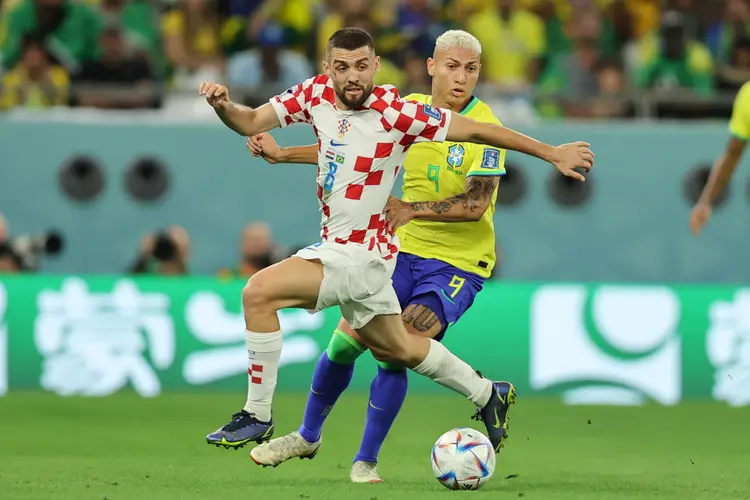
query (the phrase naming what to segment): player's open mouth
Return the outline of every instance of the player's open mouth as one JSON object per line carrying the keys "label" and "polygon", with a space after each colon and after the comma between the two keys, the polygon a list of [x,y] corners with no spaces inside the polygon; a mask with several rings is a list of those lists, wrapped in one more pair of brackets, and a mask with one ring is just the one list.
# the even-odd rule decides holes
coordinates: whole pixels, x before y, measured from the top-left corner
{"label": "player's open mouth", "polygon": [[349,88],[344,92],[348,95],[356,97],[361,95],[363,90],[360,88]]}
{"label": "player's open mouth", "polygon": [[452,91],[454,95],[459,96],[461,96],[465,94],[465,91],[462,89],[458,88],[454,88]]}

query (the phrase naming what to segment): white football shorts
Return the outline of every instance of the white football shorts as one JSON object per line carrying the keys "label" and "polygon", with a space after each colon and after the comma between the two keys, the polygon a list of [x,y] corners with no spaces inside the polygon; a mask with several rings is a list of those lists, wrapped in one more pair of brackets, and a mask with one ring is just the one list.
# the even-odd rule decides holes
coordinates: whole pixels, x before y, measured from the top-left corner
{"label": "white football shorts", "polygon": [[338,305],[344,318],[355,331],[365,325],[377,315],[401,314],[401,308],[391,280],[396,264],[396,257],[385,261],[377,253],[369,251],[363,247],[355,244],[342,244],[326,242],[300,249],[294,256],[308,260],[319,259],[324,267],[324,276],[314,313]]}

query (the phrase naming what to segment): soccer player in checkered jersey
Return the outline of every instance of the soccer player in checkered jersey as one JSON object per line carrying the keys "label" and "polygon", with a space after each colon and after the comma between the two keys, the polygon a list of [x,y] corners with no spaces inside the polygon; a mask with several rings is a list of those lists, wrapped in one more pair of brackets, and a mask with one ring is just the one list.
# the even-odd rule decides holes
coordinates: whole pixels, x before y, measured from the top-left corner
{"label": "soccer player in checkered jersey", "polygon": [[[495,265],[494,209],[500,177],[505,175],[505,151],[473,143],[423,142],[410,147],[403,164],[404,177],[403,200],[391,198],[386,209],[386,219],[399,231],[400,249],[392,281],[402,309],[402,320],[408,333],[441,341],[448,328],[456,323],[470,307]],[[459,30],[450,30],[438,37],[433,56],[427,62],[427,69],[432,78],[432,95],[411,94],[403,98],[443,108],[481,122],[500,124],[490,108],[473,94],[480,73],[482,45],[472,34]],[[298,432],[311,449],[319,440],[326,417],[351,380],[355,362],[366,350],[356,332],[342,319],[317,363],[302,423]],[[377,373],[371,385],[361,446],[352,463],[350,478],[354,483],[372,483],[383,482],[376,466],[381,447],[404,402],[407,392],[407,371],[402,365],[380,362]],[[280,148],[271,135],[264,133],[247,139],[248,151],[270,163],[291,163],[290,159],[314,165],[318,164],[318,145]],[[502,391],[511,394],[508,402],[513,403],[514,387]]]}
{"label": "soccer player in checkered jersey", "polygon": [[[242,291],[249,362],[249,389],[245,407],[220,429],[206,437],[210,444],[238,447],[251,441],[264,442],[270,439],[274,428],[271,406],[276,382],[282,340],[277,311],[284,308],[304,308],[315,312],[338,304],[343,317],[379,361],[401,364],[466,397],[475,404],[495,447],[503,441],[510,385],[487,380],[433,339],[407,334],[400,317],[401,309],[391,282],[399,244],[383,213],[400,166],[410,145],[426,141],[471,142],[520,151],[550,161],[562,174],[583,180],[583,176],[574,170],[577,166],[587,171],[594,165],[589,145],[582,142],[555,148],[500,126],[476,122],[463,116],[425,104],[402,101],[394,87],[372,85],[379,63],[370,34],[356,28],[345,28],[334,33],[329,40],[323,74],[313,77],[255,109],[232,103],[226,86],[203,82],[199,90],[227,126],[239,134],[247,137],[298,122],[312,124],[318,138],[318,196],[322,214],[321,242],[301,250],[297,254],[254,275]],[[297,433],[255,448],[250,457],[261,465],[276,465],[290,456],[314,456],[321,442],[308,446]]]}

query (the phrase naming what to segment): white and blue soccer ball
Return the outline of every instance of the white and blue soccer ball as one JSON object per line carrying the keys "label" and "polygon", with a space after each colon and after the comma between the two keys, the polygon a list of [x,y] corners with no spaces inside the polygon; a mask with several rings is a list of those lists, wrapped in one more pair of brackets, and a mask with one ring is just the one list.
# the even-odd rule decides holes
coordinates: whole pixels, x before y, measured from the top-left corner
{"label": "white and blue soccer ball", "polygon": [[483,433],[471,428],[457,428],[446,432],[437,440],[432,449],[431,458],[431,465],[436,478],[445,487],[452,490],[475,490],[487,483],[494,473],[496,462],[495,452],[490,441]]}

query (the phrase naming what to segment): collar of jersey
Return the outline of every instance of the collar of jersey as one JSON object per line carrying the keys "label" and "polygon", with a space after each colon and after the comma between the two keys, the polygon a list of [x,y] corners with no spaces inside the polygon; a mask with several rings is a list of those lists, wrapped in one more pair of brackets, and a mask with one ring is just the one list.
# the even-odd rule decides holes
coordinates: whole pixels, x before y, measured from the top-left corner
{"label": "collar of jersey", "polygon": [[[459,114],[464,115],[468,114],[471,111],[478,101],[477,97],[473,94],[470,99],[466,104]],[[432,96],[430,95],[427,100],[427,104],[430,105],[432,104]]]}

